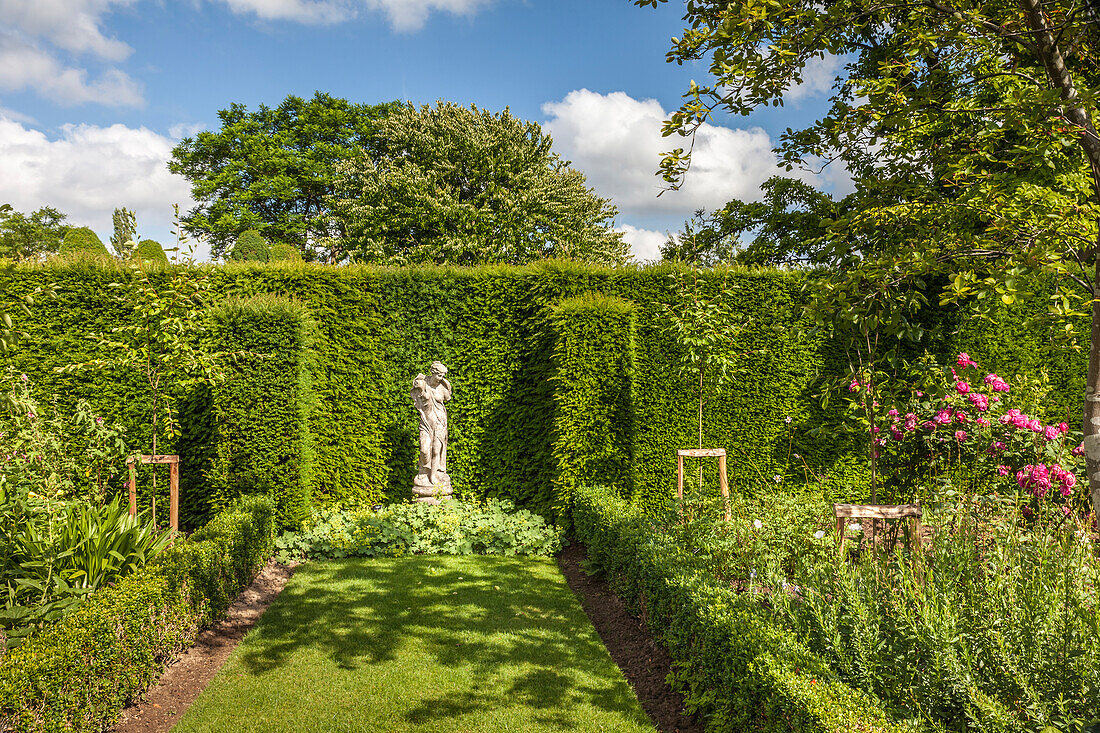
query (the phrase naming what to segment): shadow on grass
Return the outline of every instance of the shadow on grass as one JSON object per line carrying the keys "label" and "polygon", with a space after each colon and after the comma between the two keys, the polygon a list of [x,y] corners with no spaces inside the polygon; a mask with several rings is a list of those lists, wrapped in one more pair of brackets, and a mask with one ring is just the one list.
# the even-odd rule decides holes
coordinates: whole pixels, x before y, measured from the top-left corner
{"label": "shadow on grass", "polygon": [[241,664],[254,676],[275,670],[306,647],[331,658],[337,667],[370,675],[373,667],[400,660],[409,650],[429,674],[472,680],[473,684],[437,685],[429,678],[417,689],[394,689],[393,694],[410,696],[418,702],[404,714],[408,723],[419,725],[505,705],[524,707],[533,720],[563,730],[578,728],[587,706],[632,717],[638,725],[649,723],[551,561],[526,558],[476,557],[460,558],[412,557],[395,559],[329,561],[301,567],[277,602],[271,606],[241,650]]}

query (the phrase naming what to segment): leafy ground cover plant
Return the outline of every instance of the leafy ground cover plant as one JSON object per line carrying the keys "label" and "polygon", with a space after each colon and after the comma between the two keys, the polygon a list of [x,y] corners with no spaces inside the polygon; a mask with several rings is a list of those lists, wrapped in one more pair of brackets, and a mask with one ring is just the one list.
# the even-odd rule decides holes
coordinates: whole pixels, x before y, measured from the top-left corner
{"label": "leafy ground cover plant", "polygon": [[354,510],[327,509],[317,510],[301,532],[287,532],[276,539],[277,558],[281,561],[305,558],[314,559],[359,556],[400,556],[414,554],[468,555],[473,554],[511,555],[553,555],[561,546],[561,530],[549,524],[541,516],[523,509],[517,510],[512,502],[494,499],[454,499],[437,506],[416,503],[394,504]]}

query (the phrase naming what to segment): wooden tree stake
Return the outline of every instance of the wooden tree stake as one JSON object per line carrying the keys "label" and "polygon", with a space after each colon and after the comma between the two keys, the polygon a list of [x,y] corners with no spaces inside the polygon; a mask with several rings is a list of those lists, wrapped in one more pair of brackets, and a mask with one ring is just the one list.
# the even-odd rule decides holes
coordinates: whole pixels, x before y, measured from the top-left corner
{"label": "wooden tree stake", "polygon": [[[170,469],[170,527],[174,532],[178,532],[179,522],[179,455],[139,455],[138,460],[144,464],[168,464]],[[136,468],[133,458],[128,460],[129,478],[129,512],[131,516],[136,516],[137,511],[136,490]],[[155,495],[153,499],[155,512]]]}
{"label": "wooden tree stake", "polygon": [[719,461],[720,492],[723,498],[725,510],[724,518],[727,522],[731,520],[731,511],[727,475],[727,459],[725,449],[683,449],[677,450],[677,498],[682,504],[683,496],[684,474],[684,457],[696,458],[711,457],[717,457]]}

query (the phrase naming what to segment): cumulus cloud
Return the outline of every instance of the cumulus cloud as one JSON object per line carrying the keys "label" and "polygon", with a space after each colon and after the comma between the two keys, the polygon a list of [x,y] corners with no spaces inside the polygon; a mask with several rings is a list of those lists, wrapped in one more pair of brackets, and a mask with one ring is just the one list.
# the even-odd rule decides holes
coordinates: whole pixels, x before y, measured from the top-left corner
{"label": "cumulus cloud", "polygon": [[140,86],[125,73],[117,69],[109,69],[96,78],[91,78],[85,69],[65,66],[51,54],[13,34],[0,32],[0,90],[15,91],[30,89],[46,98],[63,105],[77,105],[91,102],[114,106],[139,106],[144,102]]}
{"label": "cumulus cloud", "polygon": [[137,0],[0,0],[0,19],[7,28],[20,31],[28,36],[44,38],[57,47],[75,53],[90,53],[107,60],[120,61],[128,57],[132,51],[128,45],[116,39],[107,37],[102,30],[102,17],[115,6],[130,6]]}
{"label": "cumulus cloud", "polygon": [[625,215],[677,214],[686,218],[696,209],[715,209],[734,198],[749,200],[758,199],[760,183],[780,172],[769,135],[762,128],[735,129],[707,124],[700,128],[696,136],[691,170],[682,189],[658,195],[664,187],[663,181],[655,175],[662,152],[686,144],[683,138],[663,138],[660,133],[662,123],[669,115],[655,99],[638,100],[622,92],[602,94],[583,89],[570,92],[562,101],[545,103],[542,109],[549,118],[544,127],[553,137],[556,150],[583,172],[598,194],[610,197]]}
{"label": "cumulus cloud", "polygon": [[669,236],[665,233],[637,228],[626,223],[615,230],[621,232],[624,240],[630,247],[632,258],[641,261],[657,261],[661,259],[660,249]]}
{"label": "cumulus cloud", "polygon": [[342,22],[357,16],[360,9],[384,14],[393,29],[402,32],[408,32],[420,30],[432,12],[444,12],[457,16],[470,16],[493,0],[223,0],[234,13],[251,14],[263,20],[284,20],[314,24],[332,24]]}
{"label": "cumulus cloud", "polygon": [[165,166],[175,141],[146,128],[132,128],[119,124],[103,127],[88,125],[65,125],[54,139],[15,120],[0,116],[0,202],[9,203],[17,210],[28,212],[44,206],[52,206],[68,215],[70,224],[90,226],[104,237],[111,233],[113,208],[124,206],[137,211],[140,233],[160,240],[171,223],[173,202],[186,209],[193,205],[187,180],[170,173]]}

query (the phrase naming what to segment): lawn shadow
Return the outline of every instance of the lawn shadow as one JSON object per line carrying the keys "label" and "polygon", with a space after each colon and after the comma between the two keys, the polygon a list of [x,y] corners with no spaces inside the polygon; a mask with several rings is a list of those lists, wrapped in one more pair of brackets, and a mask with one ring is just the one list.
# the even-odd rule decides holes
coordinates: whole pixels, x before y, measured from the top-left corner
{"label": "lawn shadow", "polygon": [[424,556],[392,559],[327,561],[303,566],[263,617],[241,650],[240,662],[251,675],[262,675],[278,668],[307,647],[330,657],[339,668],[372,675],[371,667],[398,659],[408,643],[444,670],[452,670],[455,680],[471,679],[472,684],[427,685],[409,692],[419,699],[405,714],[408,723],[419,725],[505,705],[525,707],[534,719],[562,730],[578,728],[584,706],[637,717],[637,724],[650,724],[582,614],[571,591],[559,581],[556,567],[541,559],[492,557],[444,558]]}

